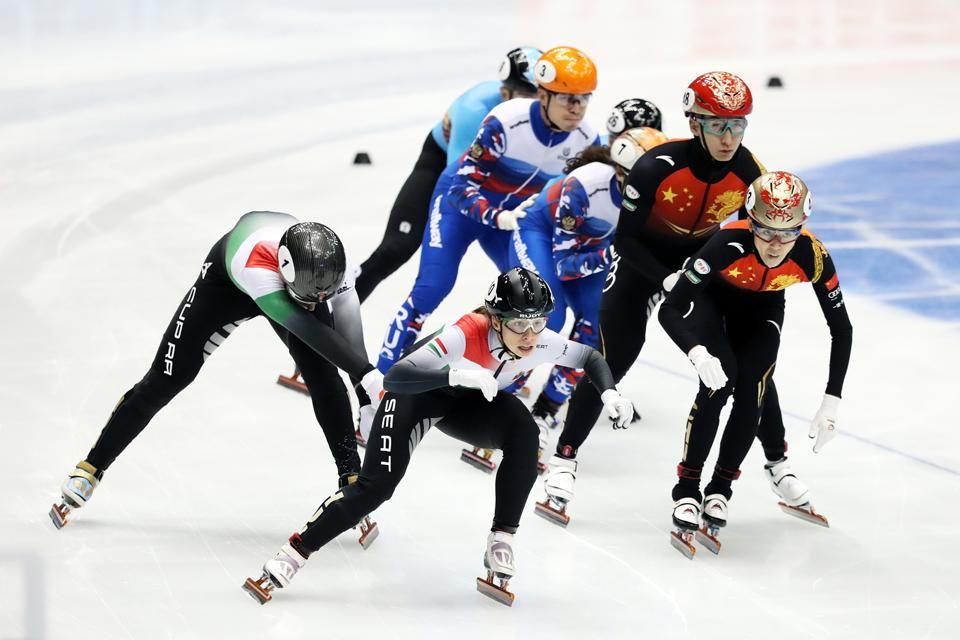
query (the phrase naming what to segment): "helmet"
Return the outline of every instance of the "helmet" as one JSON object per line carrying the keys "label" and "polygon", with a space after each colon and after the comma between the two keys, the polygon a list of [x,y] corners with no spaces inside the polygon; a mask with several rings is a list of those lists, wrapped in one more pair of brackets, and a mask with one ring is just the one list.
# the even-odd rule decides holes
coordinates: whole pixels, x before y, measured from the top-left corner
{"label": "helmet", "polygon": [[808,188],[800,178],[793,174],[781,171],[776,171],[763,174],[754,180],[748,189],[745,200],[745,207],[750,218],[765,227],[781,230],[797,228],[808,219],[811,209],[811,197]]}
{"label": "helmet", "polygon": [[534,66],[542,54],[542,50],[532,47],[519,47],[509,51],[500,63],[498,74],[504,86],[511,90],[519,90],[536,93],[536,83],[534,77]]}
{"label": "helmet", "polygon": [[667,136],[658,130],[650,127],[642,127],[628,129],[615,138],[611,143],[610,150],[611,157],[615,163],[629,171],[644,152],[668,140]]}
{"label": "helmet", "polygon": [[662,131],[662,115],[660,109],[650,101],[638,98],[631,98],[622,101],[613,108],[607,120],[607,129],[611,139],[628,129],[640,127],[648,127]]}
{"label": "helmet", "polygon": [[285,283],[289,294],[298,302],[311,303],[322,301],[334,293],[343,281],[346,269],[346,258],[342,243],[337,235],[328,227],[318,222],[303,222],[294,225],[286,230],[280,240],[278,251],[278,262],[281,276]]}
{"label": "helmet", "polygon": [[554,300],[550,288],[539,274],[518,266],[499,275],[489,288],[484,303],[485,310],[492,315],[503,319],[522,318],[536,318],[548,315],[554,309]]}
{"label": "helmet", "polygon": [[560,46],[553,48],[544,53],[536,63],[535,77],[539,87],[556,93],[583,94],[592,93],[597,88],[597,70],[592,60],[584,53],[577,48]]}
{"label": "helmet", "polygon": [[683,108],[686,115],[699,114],[720,117],[744,117],[752,112],[752,95],[750,89],[742,79],[732,73],[721,71],[704,73],[690,83],[683,96]]}

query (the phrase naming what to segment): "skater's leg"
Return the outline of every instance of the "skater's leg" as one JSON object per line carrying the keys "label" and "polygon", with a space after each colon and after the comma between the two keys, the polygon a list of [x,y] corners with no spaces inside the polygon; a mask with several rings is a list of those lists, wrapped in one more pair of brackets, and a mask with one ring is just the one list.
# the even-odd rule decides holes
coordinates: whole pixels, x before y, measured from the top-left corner
{"label": "skater's leg", "polygon": [[417,395],[397,395],[386,393],[377,410],[358,481],[344,487],[325,500],[300,532],[300,553],[308,556],[344,531],[356,525],[364,517],[390,498],[407,470],[414,448],[429,429],[434,420],[450,409],[453,398],[440,392],[431,392]]}
{"label": "skater's leg", "polygon": [[376,286],[410,259],[420,246],[429,213],[431,196],[437,181],[446,164],[446,152],[433,140],[432,133],[427,136],[413,170],[402,186],[393,204],[383,238],[380,244],[361,266],[361,272],[356,281],[356,289],[361,302],[369,296]]}
{"label": "skater's leg", "polygon": [[120,399],[93,447],[85,460],[102,474],[146,426],[157,412],[195,379],[205,361],[242,321],[261,313],[255,303],[235,286],[226,274],[223,257],[223,238],[211,250],[205,261],[200,275],[179,304],[164,333],[154,359],[146,375]]}

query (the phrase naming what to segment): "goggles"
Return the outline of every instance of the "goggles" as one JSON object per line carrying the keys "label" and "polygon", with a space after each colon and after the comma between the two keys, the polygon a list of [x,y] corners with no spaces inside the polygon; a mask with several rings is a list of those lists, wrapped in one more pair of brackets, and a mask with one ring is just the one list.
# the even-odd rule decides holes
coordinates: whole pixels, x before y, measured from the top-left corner
{"label": "goggles", "polygon": [[547,318],[542,316],[533,318],[514,318],[503,321],[504,326],[512,332],[520,335],[524,334],[528,330],[532,330],[534,334],[539,334],[546,328],[547,322]]}
{"label": "goggles", "polygon": [[722,136],[725,132],[730,131],[733,136],[738,136],[743,135],[747,126],[747,120],[744,118],[724,118],[703,116],[699,116],[695,118],[700,124],[703,131],[711,135],[718,136]]}
{"label": "goggles", "polygon": [[566,108],[572,105],[577,105],[586,107],[590,101],[593,95],[592,93],[581,94],[559,93],[548,91],[547,92],[553,96],[559,105]]}
{"label": "goggles", "polygon": [[752,233],[764,241],[770,242],[776,239],[782,243],[790,243],[796,241],[802,232],[802,225],[791,229],[775,229],[761,225],[751,219],[750,224]]}

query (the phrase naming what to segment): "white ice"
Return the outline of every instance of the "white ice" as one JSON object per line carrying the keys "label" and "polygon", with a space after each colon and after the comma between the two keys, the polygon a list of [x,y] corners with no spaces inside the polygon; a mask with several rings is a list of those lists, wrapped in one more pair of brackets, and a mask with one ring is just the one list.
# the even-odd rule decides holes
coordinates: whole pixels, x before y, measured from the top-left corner
{"label": "white ice", "polygon": [[[668,543],[671,486],[695,383],[693,370],[654,322],[641,359],[621,385],[642,409],[643,423],[621,433],[600,424],[582,450],[573,521],[565,531],[534,516],[535,487],[517,539],[516,603],[511,610],[479,595],[474,586],[492,511],[493,480],[457,460],[461,444],[435,431],[425,439],[395,497],[375,513],[383,534],[364,552],[350,531],[313,556],[291,586],[260,608],[239,589],[332,491],[335,469],[306,399],[273,384],[292,364],[264,320],[248,322],[112,466],[92,501],[60,532],[46,517],[64,477],[91,447],[116,400],[144,373],[166,324],[212,243],[245,211],[271,208],[333,225],[357,261],[366,257],[379,240],[391,204],[428,131],[460,90],[494,75],[501,54],[519,44],[580,46],[599,63],[601,83],[588,115],[598,126],[616,101],[641,94],[664,107],[668,135],[686,135],[679,99],[688,80],[708,69],[734,69],[754,87],[757,105],[745,142],[768,167],[798,170],[861,155],[960,138],[960,11],[952,0],[655,2],[489,1],[475,5],[424,0],[339,3],[226,1],[49,2],[0,0],[0,265],[0,462],[0,636],[7,638],[634,638],[956,638],[960,622],[957,399],[958,319],[938,323],[846,290],[856,341],[840,414],[841,435],[820,454],[811,453],[805,426],[818,407],[826,375],[829,336],[809,286],[791,288],[777,379],[795,466],[832,528],[819,528],[782,515],[761,473],[762,455],[753,450],[742,468],[720,556],[685,560]],[[368,351],[374,357],[387,323],[414,280],[415,259],[382,285],[363,308]],[[496,272],[476,248],[463,263],[457,287],[430,325],[472,309]],[[350,164],[361,149],[374,158],[371,167]],[[773,74],[783,77],[783,89],[764,87]]]}

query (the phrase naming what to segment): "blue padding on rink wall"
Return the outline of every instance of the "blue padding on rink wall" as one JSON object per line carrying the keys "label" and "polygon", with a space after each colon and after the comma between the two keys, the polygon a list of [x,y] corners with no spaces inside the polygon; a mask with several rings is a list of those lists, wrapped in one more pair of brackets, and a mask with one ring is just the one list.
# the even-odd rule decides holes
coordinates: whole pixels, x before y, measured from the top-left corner
{"label": "blue padding on rink wall", "polygon": [[802,175],[813,193],[813,212],[809,227],[827,246],[837,264],[844,289],[852,293],[867,294],[899,307],[934,318],[960,321],[960,281],[955,276],[960,270],[960,207],[956,195],[960,189],[960,140],[943,144],[914,148],[846,161],[806,171]]}

